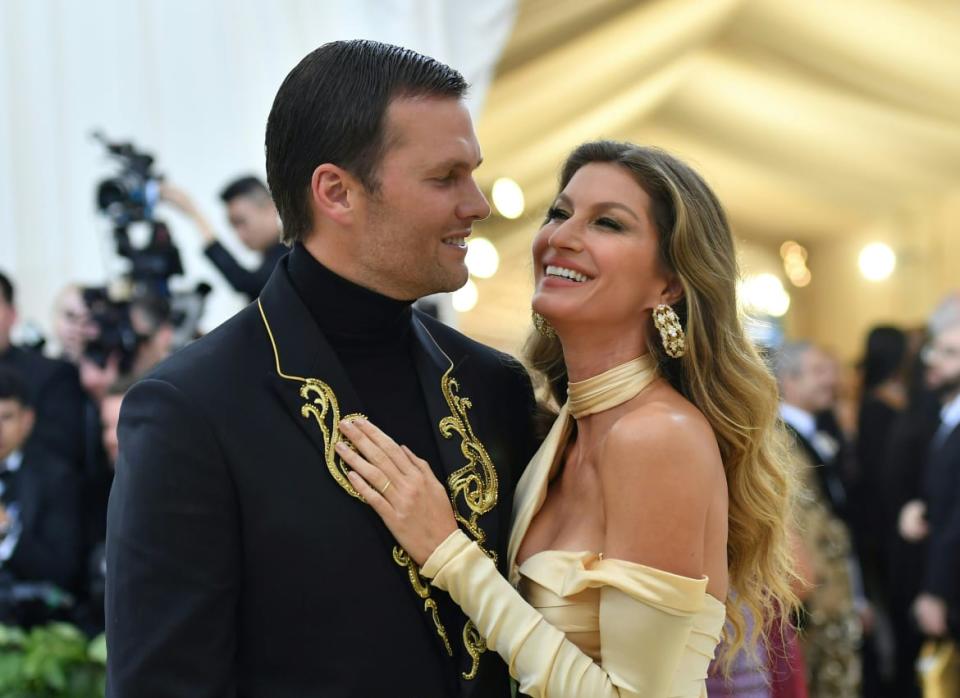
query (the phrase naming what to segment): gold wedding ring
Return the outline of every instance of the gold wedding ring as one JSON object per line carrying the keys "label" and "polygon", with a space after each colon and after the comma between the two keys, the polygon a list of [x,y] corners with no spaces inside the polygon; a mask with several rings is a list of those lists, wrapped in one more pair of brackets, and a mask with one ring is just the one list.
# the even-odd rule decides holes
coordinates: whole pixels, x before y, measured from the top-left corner
{"label": "gold wedding ring", "polygon": [[392,484],[390,480],[388,479],[383,487],[379,491],[380,495],[382,496],[388,490],[391,485]]}

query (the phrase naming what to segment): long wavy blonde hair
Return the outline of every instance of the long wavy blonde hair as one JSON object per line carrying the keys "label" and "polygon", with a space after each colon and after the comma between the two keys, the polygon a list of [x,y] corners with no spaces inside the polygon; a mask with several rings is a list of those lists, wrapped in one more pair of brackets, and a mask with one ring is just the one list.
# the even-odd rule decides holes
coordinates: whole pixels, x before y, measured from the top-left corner
{"label": "long wavy blonde hair", "polygon": [[[651,216],[658,234],[661,263],[677,276],[683,288],[683,298],[673,306],[686,332],[686,353],[680,360],[667,357],[651,318],[647,333],[650,354],[658,359],[663,376],[705,415],[717,437],[727,480],[729,496],[728,563],[732,593],[726,603],[729,624],[723,655],[725,668],[742,647],[751,648],[782,629],[781,622],[789,618],[799,602],[792,589],[796,580],[787,532],[792,526],[794,476],[778,414],[779,397],[776,381],[744,331],[736,290],[739,273],[732,235],[721,204],[703,179],[690,167],[662,150],[622,142],[600,141],[582,144],[571,153],[561,171],[560,191],[580,168],[589,163],[612,163],[626,168],[651,199]],[[545,380],[548,392],[560,405],[566,400],[567,376],[560,340],[533,332],[526,344],[527,363]],[[752,631],[747,633],[747,613],[753,618]]]}

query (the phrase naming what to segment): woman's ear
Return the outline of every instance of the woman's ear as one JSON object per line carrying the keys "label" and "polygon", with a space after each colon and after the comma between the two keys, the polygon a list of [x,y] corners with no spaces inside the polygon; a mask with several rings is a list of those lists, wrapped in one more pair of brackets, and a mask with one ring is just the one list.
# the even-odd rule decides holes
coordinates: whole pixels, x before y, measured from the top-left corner
{"label": "woman's ear", "polygon": [[330,163],[325,163],[318,166],[312,174],[310,184],[312,206],[316,213],[341,225],[349,225],[352,221],[355,211],[356,198],[355,193],[358,182],[346,170]]}
{"label": "woman's ear", "polygon": [[671,273],[668,277],[667,284],[664,288],[661,294],[661,303],[672,306],[684,298],[684,288],[678,276]]}

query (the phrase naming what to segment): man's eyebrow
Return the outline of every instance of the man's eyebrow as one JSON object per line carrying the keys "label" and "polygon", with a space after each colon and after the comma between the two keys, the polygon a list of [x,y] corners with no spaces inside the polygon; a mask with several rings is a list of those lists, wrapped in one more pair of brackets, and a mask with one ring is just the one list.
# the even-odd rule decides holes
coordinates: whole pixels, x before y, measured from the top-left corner
{"label": "man's eyebrow", "polygon": [[460,168],[464,168],[472,171],[480,166],[483,162],[482,156],[475,164],[461,158],[453,158],[434,165],[431,169],[444,170]]}

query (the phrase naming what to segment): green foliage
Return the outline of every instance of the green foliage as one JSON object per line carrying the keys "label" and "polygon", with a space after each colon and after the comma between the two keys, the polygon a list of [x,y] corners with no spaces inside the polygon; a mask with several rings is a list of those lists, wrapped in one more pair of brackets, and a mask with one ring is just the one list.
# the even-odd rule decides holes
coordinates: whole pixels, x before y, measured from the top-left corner
{"label": "green foliage", "polygon": [[0,698],[103,698],[105,690],[106,643],[102,635],[90,642],[77,627],[64,623],[52,623],[26,632],[18,628],[0,625]]}

